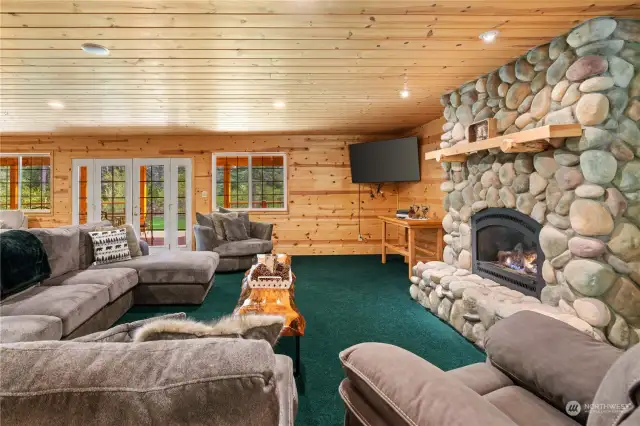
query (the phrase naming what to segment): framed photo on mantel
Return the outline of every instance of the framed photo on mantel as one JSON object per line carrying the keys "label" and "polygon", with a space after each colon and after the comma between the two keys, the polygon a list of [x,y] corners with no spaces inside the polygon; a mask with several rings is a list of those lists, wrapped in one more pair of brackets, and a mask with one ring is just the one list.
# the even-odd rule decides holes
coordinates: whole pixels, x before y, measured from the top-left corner
{"label": "framed photo on mantel", "polygon": [[478,121],[471,124],[467,127],[467,139],[469,143],[480,141],[492,138],[497,136],[497,129],[496,122],[495,118],[489,118],[484,120]]}

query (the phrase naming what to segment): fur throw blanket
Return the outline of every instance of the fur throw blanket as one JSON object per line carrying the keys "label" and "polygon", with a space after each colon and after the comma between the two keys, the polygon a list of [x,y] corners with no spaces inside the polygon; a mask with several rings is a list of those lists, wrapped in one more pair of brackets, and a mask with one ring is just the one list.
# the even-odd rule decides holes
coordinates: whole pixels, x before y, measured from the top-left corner
{"label": "fur throw blanket", "polygon": [[284,326],[285,318],[281,316],[257,314],[253,315],[245,315],[227,316],[213,322],[208,323],[185,319],[160,319],[144,325],[137,330],[133,337],[133,342],[140,342],[160,340],[173,340],[215,337],[238,338],[257,340],[265,340],[274,346]]}

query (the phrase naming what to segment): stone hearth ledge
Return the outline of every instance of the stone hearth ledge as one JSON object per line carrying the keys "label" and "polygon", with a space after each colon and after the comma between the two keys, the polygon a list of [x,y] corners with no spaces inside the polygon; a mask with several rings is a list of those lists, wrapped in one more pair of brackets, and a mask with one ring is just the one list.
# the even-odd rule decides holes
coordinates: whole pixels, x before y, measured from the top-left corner
{"label": "stone hearth ledge", "polygon": [[600,341],[604,341],[605,337],[600,330],[571,313],[571,307],[561,305],[557,307],[543,304],[537,298],[512,290],[493,281],[472,273],[468,270],[455,267],[439,260],[425,263],[419,262],[412,270],[410,293],[411,297],[434,314],[451,325],[461,334],[480,348],[484,347],[485,332],[498,321],[524,310],[534,311],[557,319]]}

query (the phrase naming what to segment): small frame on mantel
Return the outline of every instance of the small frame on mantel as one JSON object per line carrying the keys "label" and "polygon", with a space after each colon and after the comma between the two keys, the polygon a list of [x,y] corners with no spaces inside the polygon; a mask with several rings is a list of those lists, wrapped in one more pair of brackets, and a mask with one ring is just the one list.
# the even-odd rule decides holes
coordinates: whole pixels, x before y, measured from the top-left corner
{"label": "small frame on mantel", "polygon": [[471,124],[467,127],[466,132],[466,138],[470,143],[473,142],[480,141],[493,138],[493,137],[497,136],[497,126],[495,118],[487,118],[487,119],[478,121]]}

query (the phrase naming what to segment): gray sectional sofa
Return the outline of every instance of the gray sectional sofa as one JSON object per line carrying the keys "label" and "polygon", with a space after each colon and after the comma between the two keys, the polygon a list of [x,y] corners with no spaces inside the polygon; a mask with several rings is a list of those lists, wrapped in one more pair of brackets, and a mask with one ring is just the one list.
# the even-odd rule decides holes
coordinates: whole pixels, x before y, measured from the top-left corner
{"label": "gray sectional sofa", "polygon": [[108,221],[91,224],[53,228],[33,228],[28,230],[41,240],[47,252],[52,271],[51,277],[36,286],[3,300],[0,304],[0,328],[2,342],[70,339],[108,328],[135,304],[200,304],[214,283],[214,273],[219,262],[219,254],[212,252],[168,252],[156,255],[137,257],[127,261],[104,265],[93,265],[93,250],[89,232],[110,224]]}
{"label": "gray sectional sofa", "polygon": [[41,424],[55,426],[88,424],[107,426],[169,425],[194,424],[202,425],[293,426],[297,410],[298,398],[291,357],[275,354],[267,341],[236,338],[209,338],[134,342],[132,332],[152,318],[107,329],[134,304],[200,304],[213,284],[220,254],[213,252],[169,252],[106,265],[92,265],[93,255],[89,232],[107,224],[103,223],[50,229],[30,229],[45,245],[53,275],[41,284],[4,299],[0,304],[0,358],[3,364],[0,379],[0,416],[2,424],[26,426]]}

